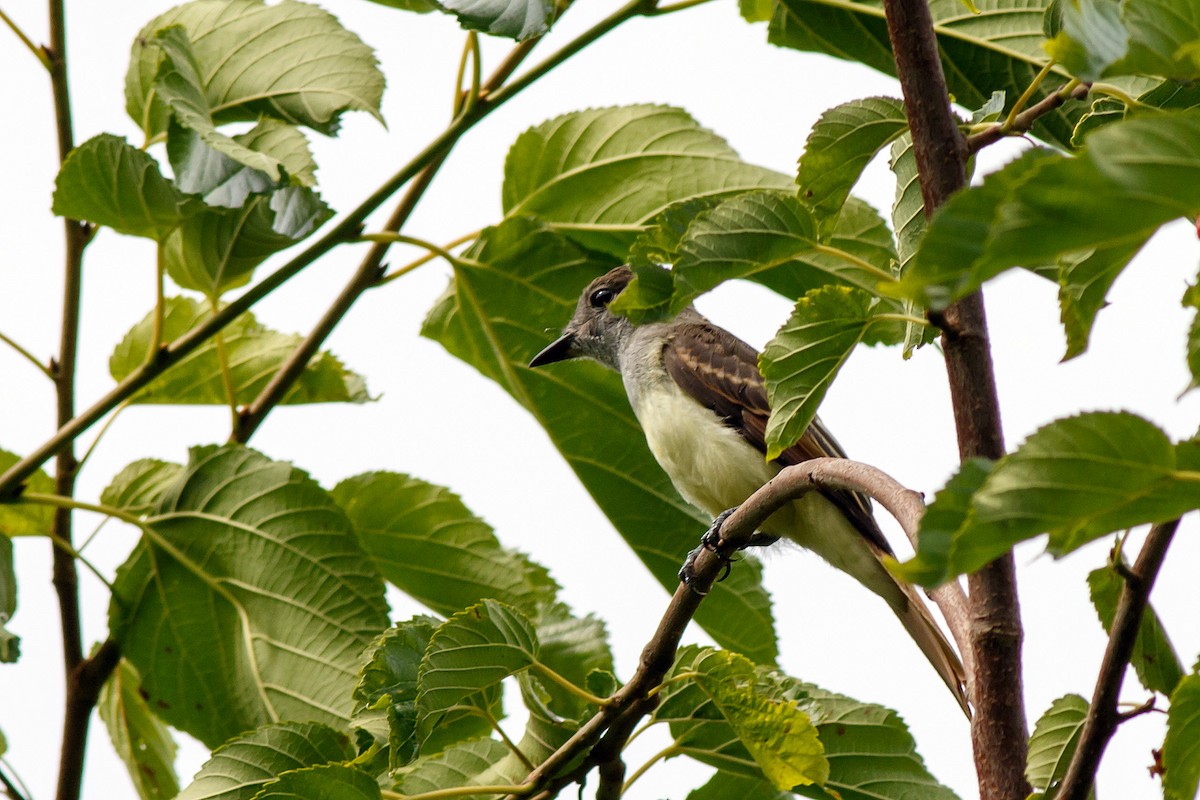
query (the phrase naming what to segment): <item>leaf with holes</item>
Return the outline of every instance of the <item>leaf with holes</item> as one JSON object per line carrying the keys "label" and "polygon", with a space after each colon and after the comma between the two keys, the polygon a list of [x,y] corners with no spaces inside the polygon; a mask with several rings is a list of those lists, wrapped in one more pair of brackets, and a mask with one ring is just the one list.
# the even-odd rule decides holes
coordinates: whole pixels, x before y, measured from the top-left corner
{"label": "leaf with holes", "polygon": [[135,789],[142,800],[169,800],[177,795],[180,789],[175,770],[176,746],[169,730],[154,713],[141,693],[141,680],[135,668],[126,659],[122,659],[102,688],[97,704],[97,710],[108,731],[113,747],[125,764]]}
{"label": "leaf with holes", "polygon": [[247,729],[278,720],[312,720],[344,729],[349,720],[360,653],[387,623],[382,583],[362,551],[346,517],[328,495],[302,471],[240,446],[194,448],[184,474],[142,523],[143,539],[117,573],[109,614],[111,633],[141,675],[148,700],[166,721],[213,746]]}

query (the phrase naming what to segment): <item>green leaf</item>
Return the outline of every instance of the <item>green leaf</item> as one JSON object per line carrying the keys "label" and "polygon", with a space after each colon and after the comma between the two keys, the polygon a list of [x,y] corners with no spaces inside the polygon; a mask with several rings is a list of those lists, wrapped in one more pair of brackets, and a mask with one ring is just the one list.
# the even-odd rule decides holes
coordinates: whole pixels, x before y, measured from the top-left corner
{"label": "green leaf", "polygon": [[76,147],[65,160],[56,179],[52,210],[57,215],[109,227],[121,233],[161,240],[189,215],[200,208],[200,204],[186,196],[162,175],[157,163],[146,153],[131,146],[123,139],[109,134],[101,134]]}
{"label": "green leaf", "polygon": [[1075,750],[1089,706],[1088,701],[1079,695],[1069,694],[1055,700],[1037,722],[1029,742],[1028,760],[1025,775],[1031,786],[1037,791],[1046,792],[1058,783],[1064,776]]}
{"label": "green leaf", "polygon": [[[951,800],[956,796],[929,774],[905,725],[893,711],[822,690],[763,667],[758,667],[756,692],[778,703],[793,703],[816,727],[829,768],[823,791],[814,785],[795,790],[806,796],[821,798],[837,796],[847,800],[908,800],[917,796],[925,800]],[[762,773],[703,690],[692,682],[668,684],[654,719],[670,722],[672,734],[684,753],[732,774],[761,780]],[[692,647],[681,650],[672,674],[690,671],[714,651]],[[763,785],[752,797],[773,798]]]}
{"label": "green leaf", "polygon": [[1136,3],[1119,3],[1114,0],[1079,0],[1061,5],[1063,28],[1047,46],[1047,51],[1082,80],[1095,81],[1103,77],[1136,74],[1159,76],[1182,81],[1200,78],[1200,6],[1193,0],[1142,0]]}
{"label": "green leaf", "polygon": [[[15,501],[0,503],[0,536],[8,537],[25,536],[45,536],[50,533],[54,514],[53,508],[42,504],[22,502],[19,497]],[[25,481],[24,490],[31,493],[50,494],[56,493],[54,481],[42,470],[38,469]],[[0,448],[0,473],[5,472],[21,460],[20,456]]]}
{"label": "green leaf", "polygon": [[421,14],[427,13],[441,9],[436,0],[370,0],[380,5]]}
{"label": "green leaf", "polygon": [[179,25],[172,25],[156,31],[152,44],[163,54],[154,84],[157,100],[166,104],[179,124],[198,135],[202,141],[217,152],[238,163],[264,174],[273,185],[278,185],[284,178],[280,162],[269,154],[250,148],[217,130],[205,92],[199,64],[185,29]]}
{"label": "green leaf", "polygon": [[[926,222],[923,196],[920,188],[918,171],[911,135],[906,133],[893,142],[890,150],[889,167],[896,177],[896,191],[891,213],[893,228],[896,232],[896,260],[892,272],[899,278],[903,278],[925,232]],[[932,326],[922,326],[910,322],[905,324],[903,347],[903,357],[908,360],[916,348],[934,340],[938,331]],[[925,312],[909,297],[902,302],[899,312],[905,316],[921,317]]]}
{"label": "green leaf", "polygon": [[[525,369],[529,361],[570,318],[580,292],[590,280],[612,267],[615,261],[583,250],[558,233],[530,220],[517,218],[485,231],[469,258],[457,263],[452,287],[430,313],[421,332],[498,383],[533,414],[628,544],[663,586],[674,592],[680,563],[709,523],[681,498],[653,458],[631,410],[619,376],[592,363],[574,362],[536,370]],[[772,662],[777,655],[769,598],[760,585],[760,565],[747,558],[700,607],[696,619],[717,641],[761,663]]]}
{"label": "green leaf", "polygon": [[[965,13],[961,0],[933,0],[929,3],[949,91],[957,103],[968,108],[982,108],[995,91],[1004,91],[1008,97],[1018,97],[1029,87],[1048,58],[1044,52],[1043,17],[1048,2],[1037,0],[981,0],[975,4],[979,13]],[[895,67],[880,0],[781,0],[770,25],[769,42],[801,50],[820,52],[864,64],[894,77]],[[1036,136],[1066,147],[1082,104],[1072,102],[1043,116],[1033,130]],[[1061,81],[1049,80],[1036,90],[1031,104],[1061,87]]]}
{"label": "green leaf", "polygon": [[296,800],[300,798],[320,798],[324,800],[376,800],[381,797],[380,787],[375,779],[360,769],[340,764],[325,764],[285,772],[277,779],[269,782],[254,796],[254,800]]}
{"label": "green leaf", "polygon": [[835,219],[864,169],[880,150],[907,130],[907,121],[902,100],[885,97],[872,97],[846,103],[825,111],[813,127],[800,160],[797,181],[800,188],[799,197],[812,211],[822,229]]}
{"label": "green leaf", "polygon": [[332,211],[313,191],[300,187],[288,187],[266,195],[253,196],[244,206],[236,208],[207,207],[182,222],[162,244],[161,259],[171,279],[182,288],[195,290],[212,297],[248,283],[253,271],[270,256],[295,244],[306,237],[332,216]]}
{"label": "green leaf", "polygon": [[111,632],[141,674],[148,701],[165,720],[212,746],[248,728],[284,719],[313,720],[343,728],[349,720],[360,652],[387,623],[383,586],[357,542],[348,520],[328,495],[303,472],[243,447],[194,448],[184,473],[143,524],[144,538],[117,573],[109,615]]}
{"label": "green leaf", "polygon": [[[197,132],[172,124],[167,137],[167,151],[177,185],[181,191],[202,196],[205,204],[227,208],[238,208],[244,205],[249,195],[268,192],[278,185],[266,173],[248,166],[208,145]],[[247,133],[233,136],[232,141],[243,148],[266,155],[283,168],[293,184],[309,188],[316,187],[315,165],[306,138],[299,128],[271,118],[264,118]]]}
{"label": "green leaf", "polygon": [[431,757],[421,759],[396,773],[395,791],[406,796],[422,794],[448,788],[516,782],[522,775],[514,773],[507,776],[497,775],[499,768],[510,754],[508,748],[500,741],[489,738],[479,738],[472,741],[461,743]]}
{"label": "green leaf", "polygon": [[1193,378],[1187,389],[1193,389],[1200,386],[1200,278],[1196,285],[1189,285],[1182,298],[1182,303],[1185,308],[1197,309],[1189,328],[1187,344],[1187,364]]}
{"label": "green leaf", "polygon": [[793,795],[789,792],[782,792],[772,787],[770,783],[760,778],[755,778],[734,773],[718,770],[707,783],[689,793],[686,800],[727,800],[732,797],[741,800],[789,800]]}
{"label": "green leaf", "polygon": [[766,428],[767,460],[773,460],[800,438],[816,414],[817,408],[841,366],[860,342],[898,341],[901,335],[895,323],[880,324],[876,318],[878,301],[863,290],[840,286],[827,286],[809,292],[798,301],[790,318],[767,345],[760,356],[759,367],[766,381],[768,399],[772,412]]}
{"label": "green leaf", "polygon": [[[1131,662],[1142,684],[1147,690],[1169,696],[1184,675],[1184,671],[1173,646],[1158,616],[1148,603],[1140,622],[1131,658]],[[1087,579],[1092,602],[1106,632],[1110,632],[1124,581],[1115,568],[1110,565],[1091,571]]]}
{"label": "green leaf", "polygon": [[363,110],[378,118],[384,79],[373,53],[357,36],[343,28],[335,17],[314,5],[288,0],[270,6],[258,0],[194,0],[156,17],[142,29],[134,43],[126,79],[126,109],[148,138],[165,131],[167,119],[164,102],[155,95],[156,81],[164,54],[155,34],[173,25],[182,26],[192,44],[196,69],[203,78],[203,93],[216,123],[271,117],[333,135],[343,111]]}
{"label": "green leaf", "polygon": [[738,0],[739,14],[748,22],[764,22],[770,20],[774,12],[774,0]]}
{"label": "green leaf", "polygon": [[[225,327],[220,335],[227,356],[236,401],[240,404],[248,403],[265,387],[270,378],[301,342],[301,335],[275,332],[259,324],[251,313],[245,313]],[[217,342],[215,338],[199,347],[175,366],[134,395],[133,402],[148,404],[228,404]],[[312,360],[281,402],[285,404],[328,402],[365,402],[370,399],[362,376],[350,371],[332,354],[322,351]],[[153,312],[133,327],[115,349],[109,361],[110,374],[119,382],[144,363],[151,348],[154,324]],[[168,342],[181,336],[212,314],[205,304],[189,298],[178,297],[165,300],[162,340]]]}
{"label": "green leaf", "polygon": [[[14,549],[12,541],[8,536],[0,534],[0,663],[15,663],[20,657],[20,637],[8,631],[5,627],[15,612],[17,605],[16,580],[14,561]],[[3,755],[3,738],[0,734],[0,755]]]}
{"label": "green leaf", "polygon": [[972,500],[993,470],[996,463],[985,459],[970,459],[961,463],[959,469],[937,493],[920,521],[919,536],[920,545],[915,556],[906,562],[889,565],[892,572],[907,581],[925,586],[938,586],[950,578],[947,566],[953,558],[957,534],[965,526],[972,507]]}
{"label": "green leaf", "polygon": [[[1031,435],[1017,450],[998,461],[985,477],[978,466],[965,466],[948,497],[952,508],[931,518],[941,493],[922,522],[917,556],[898,570],[904,576],[928,586],[936,585],[953,576],[975,571],[1019,542],[1049,532],[1047,550],[1058,557],[1114,530],[1173,519],[1200,506],[1194,475],[1196,458],[1185,443],[1175,447],[1156,426],[1130,413],[1089,413],[1055,421]],[[964,511],[965,490],[975,489]],[[952,532],[947,523],[960,522]]]}
{"label": "green leaf", "polygon": [[823,785],[829,776],[829,765],[824,756],[824,749],[810,720],[793,699],[782,697],[761,681],[754,665],[744,657],[727,651],[691,648],[680,654],[674,672],[690,676],[685,684],[667,684],[663,702],[655,714],[656,719],[669,722],[676,747],[703,762],[719,767],[737,766],[738,772],[763,775],[776,789],[785,790],[796,786]]}
{"label": "green leaf", "polygon": [[178,795],[178,800],[250,800],[266,785],[286,771],[345,761],[355,757],[346,734],[316,723],[288,722],[265,725],[241,735],[217,748],[197,774],[193,782]]}
{"label": "green leaf", "polygon": [[587,247],[623,258],[642,227],[672,204],[687,199],[726,195],[759,188],[787,188],[792,184],[784,175],[743,162],[724,140],[702,127],[683,110],[661,106],[640,105],[581,111],[557,117],[521,134],[508,152],[502,196],[505,216],[533,215]]}
{"label": "green leaf", "polygon": [[151,459],[143,459],[131,463],[119,472],[101,493],[100,500],[103,505],[124,510],[137,516],[147,515],[158,505],[164,494],[177,484],[183,472],[183,467],[178,464]]}
{"label": "green leaf", "polygon": [[1066,335],[1067,345],[1063,360],[1070,360],[1086,351],[1096,316],[1107,303],[1107,293],[1118,275],[1140,250],[1146,239],[1095,250],[1073,257],[1069,255],[1060,259],[1058,274],[1061,319]]}
{"label": "green leaf", "polygon": [[[441,719],[436,729],[423,741],[417,741],[417,700],[419,668],[429,641],[442,620],[427,616],[418,616],[385,630],[368,647],[354,692],[355,707],[351,726],[367,733],[387,749],[387,766],[394,770],[412,761],[419,751],[424,754],[436,753],[462,741],[488,735],[492,729],[489,720],[473,705],[450,712]],[[499,690],[485,693],[484,699],[494,719],[502,715]]]}
{"label": "green leaf", "polygon": [[1109,249],[1116,253],[1132,253],[1160,226],[1179,217],[1194,217],[1200,210],[1200,154],[1193,145],[1200,137],[1200,111],[1162,113],[1109,125],[1089,136],[1087,149],[1077,159],[1054,155],[1044,151],[1032,151],[985,179],[982,185],[960,192],[939,211],[923,241],[915,261],[901,284],[908,295],[943,305],[974,290],[986,280],[1014,266],[1039,266],[1073,254]]}
{"label": "green leaf", "polygon": [[177,795],[180,789],[174,766],[176,746],[168,729],[154,713],[140,692],[141,680],[135,668],[126,659],[121,659],[116,669],[103,686],[97,704],[98,715],[104,722],[115,750],[125,764],[135,789],[142,800],[169,800]]}
{"label": "green leaf", "polygon": [[458,496],[443,487],[401,474],[378,472],[347,478],[331,491],[349,517],[363,547],[384,578],[437,613],[448,616],[487,597],[515,606],[532,615],[555,599],[558,587],[545,569],[525,555],[502,547],[489,526],[469,511]]}
{"label": "green leaf", "polygon": [[499,684],[503,679],[528,668],[538,662],[539,643],[530,620],[512,607],[493,600],[484,600],[450,618],[435,631],[426,649],[419,669],[417,704],[419,730],[425,735],[439,725],[444,715],[455,710],[467,699]]}
{"label": "green leaf", "polygon": [[1200,675],[1193,673],[1183,678],[1173,692],[1167,716],[1167,731],[1162,750],[1164,771],[1163,780],[1164,796],[1169,800],[1191,800],[1196,796],[1200,780]]}
{"label": "green leaf", "polygon": [[548,31],[555,18],[555,4],[549,0],[439,0],[442,8],[455,15],[464,28],[520,41],[539,36]]}

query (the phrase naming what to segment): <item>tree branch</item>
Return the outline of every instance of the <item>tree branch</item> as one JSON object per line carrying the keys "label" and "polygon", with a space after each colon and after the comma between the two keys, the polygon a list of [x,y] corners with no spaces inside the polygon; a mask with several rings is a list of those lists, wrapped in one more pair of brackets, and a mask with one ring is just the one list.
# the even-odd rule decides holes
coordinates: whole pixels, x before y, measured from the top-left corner
{"label": "tree branch", "polygon": [[1101,758],[1108,743],[1124,716],[1118,711],[1118,698],[1123,677],[1130,660],[1150,593],[1167,550],[1179,524],[1177,520],[1153,526],[1132,569],[1132,576],[1125,581],[1113,619],[1109,639],[1099,672],[1096,685],[1075,751],[1057,795],[1060,800],[1085,800],[1091,790]]}
{"label": "tree branch", "polygon": [[[1012,556],[1007,554],[968,577],[972,623],[970,656],[973,660],[973,700],[972,739],[981,800],[1020,800],[1030,792],[1024,776],[1028,733],[1023,697],[1021,657],[1022,632]],[[909,123],[927,218],[964,184],[967,146],[952,113],[930,12],[926,0],[885,0],[884,9]],[[982,294],[977,292],[948,307],[938,318],[930,317],[941,329],[961,458],[1000,458],[1004,446]]]}
{"label": "tree branch", "polygon": [[[829,487],[865,492],[900,520],[903,528],[915,530],[924,509],[919,494],[906,489],[877,468],[847,459],[816,458],[783,469],[739,506],[720,526],[720,543],[713,549],[702,549],[694,564],[694,579],[691,586],[680,584],[649,643],[643,649],[636,674],[556,752],[529,774],[522,785],[533,798],[553,798],[567,785],[581,780],[592,768],[601,768],[603,787],[619,787],[625,773],[619,756],[640,720],[658,706],[658,694],[651,695],[673,664],[681,637],[697,608],[733,555],[745,547],[761,524],[783,506],[809,492]],[[590,748],[587,757],[570,770],[559,772]],[[965,628],[967,620],[952,608],[959,626]],[[518,795],[510,795],[508,800],[517,800]]]}
{"label": "tree branch", "polygon": [[1069,99],[1084,99],[1090,91],[1090,84],[1072,82],[1016,115],[1011,122],[997,123],[967,137],[966,143],[968,153],[972,154],[1008,136],[1022,135],[1028,132],[1039,118],[1064,104]]}

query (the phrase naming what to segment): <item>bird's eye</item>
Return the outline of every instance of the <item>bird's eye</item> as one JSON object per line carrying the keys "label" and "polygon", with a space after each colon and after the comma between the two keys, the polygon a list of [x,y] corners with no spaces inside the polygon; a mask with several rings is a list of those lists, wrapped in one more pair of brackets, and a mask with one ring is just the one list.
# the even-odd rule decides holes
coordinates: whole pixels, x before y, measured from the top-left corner
{"label": "bird's eye", "polygon": [[616,294],[611,288],[601,288],[594,291],[589,298],[589,302],[593,307],[600,308],[607,306],[615,298]]}

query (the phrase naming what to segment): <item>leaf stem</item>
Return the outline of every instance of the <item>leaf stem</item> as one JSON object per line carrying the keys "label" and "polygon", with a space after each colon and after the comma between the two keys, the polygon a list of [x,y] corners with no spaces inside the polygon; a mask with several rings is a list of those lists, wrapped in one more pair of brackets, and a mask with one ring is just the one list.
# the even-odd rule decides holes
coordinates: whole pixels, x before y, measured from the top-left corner
{"label": "leaf stem", "polygon": [[[449,251],[453,248],[475,239],[482,233],[479,229],[463,235],[441,246],[435,251],[430,252],[378,279],[374,287],[380,287],[402,276],[411,272],[438,257],[441,251]],[[454,257],[461,262],[461,257]]]}
{"label": "leaf stem", "polygon": [[812,249],[815,252],[839,258],[872,275],[888,283],[897,283],[897,278],[890,271],[884,270],[849,252],[837,247],[823,244],[815,244]]}
{"label": "leaf stem", "polygon": [[621,790],[622,795],[626,793],[636,781],[650,769],[656,763],[681,752],[677,741],[674,741],[652,756],[644,763],[637,768],[623,784]]}
{"label": "leaf stem", "polygon": [[1120,101],[1125,104],[1128,108],[1152,108],[1155,110],[1161,110],[1140,101],[1123,90],[1119,87],[1112,84],[1099,82],[1091,84],[1091,91],[1095,93],[1111,97]]}
{"label": "leaf stem", "polygon": [[47,71],[52,69],[51,61],[44,48],[36,45],[10,17],[0,8],[0,18],[25,46],[38,60]]}
{"label": "leaf stem", "polygon": [[1007,132],[1013,129],[1019,114],[1023,111],[1038,89],[1057,63],[1054,59],[1050,59],[1041,69],[1014,104],[1001,127],[1002,131]]}
{"label": "leaf stem", "polygon": [[[426,240],[391,231],[383,231],[385,232],[364,234],[358,238],[363,241],[391,244],[396,243],[413,245],[430,251],[430,257],[441,257],[454,267],[460,263],[460,259],[443,247],[432,243]],[[390,276],[379,281],[390,279]]]}
{"label": "leaf stem", "polygon": [[0,341],[6,344],[36,367],[42,373],[51,380],[55,380],[55,375],[50,369],[29,351],[20,345],[15,340],[0,332]]}
{"label": "leaf stem", "polygon": [[650,690],[647,694],[649,698],[657,695],[665,688],[675,683],[685,680],[690,680],[703,675],[698,671],[692,670],[677,673],[664,680],[657,686]]}
{"label": "leaf stem", "polygon": [[[0,771],[0,781],[12,800],[32,800],[32,795],[27,786],[19,774],[7,760],[2,756],[0,756],[0,767],[5,768]],[[15,783],[19,785],[19,789],[4,773],[10,773]]]}
{"label": "leaf stem", "polygon": [[902,314],[892,313],[882,313],[873,316],[870,321],[892,321],[915,325],[924,328],[928,328],[932,327],[929,321],[925,318]]}
{"label": "leaf stem", "polygon": [[142,529],[145,529],[145,522],[130,513],[118,508],[85,502],[72,497],[49,493],[27,492],[21,495],[20,501],[64,509],[86,511],[117,519]]}
{"label": "leaf stem", "polygon": [[534,765],[504,731],[497,720],[486,707],[477,709],[486,719],[492,728],[498,735],[509,750],[522,764],[527,770],[534,770]]}
{"label": "leaf stem", "polygon": [[131,399],[127,399],[119,405],[103,424],[91,444],[79,460],[79,468],[83,467],[97,447],[103,437],[108,431],[118,417],[131,403]]}
{"label": "leaf stem", "polygon": [[66,553],[83,564],[109,590],[110,594],[115,591],[111,582],[101,573],[97,567],[78,550],[73,547],[71,543],[64,540],[52,533],[48,533],[47,536],[52,543]]}
{"label": "leaf stem", "polygon": [[543,663],[534,660],[532,665],[538,672],[567,691],[574,696],[579,698],[592,705],[603,707],[609,702],[609,698],[603,698],[595,695],[576,685]]}
{"label": "leaf stem", "polygon": [[663,6],[657,7],[651,11],[646,13],[646,16],[660,16],[685,10],[711,2],[713,0],[678,0],[680,1]]}

